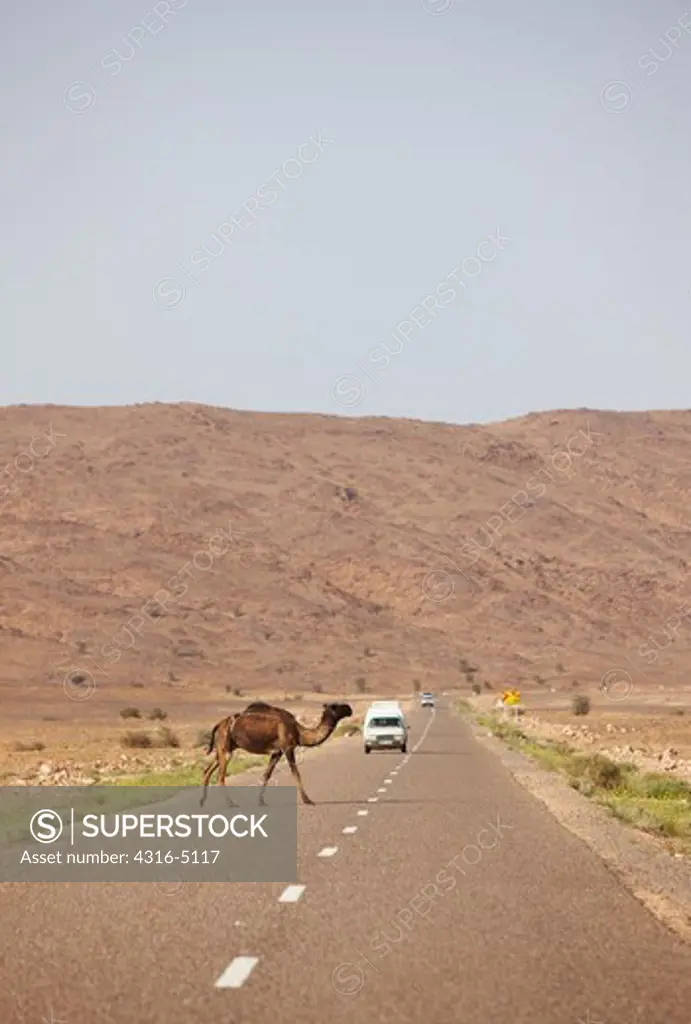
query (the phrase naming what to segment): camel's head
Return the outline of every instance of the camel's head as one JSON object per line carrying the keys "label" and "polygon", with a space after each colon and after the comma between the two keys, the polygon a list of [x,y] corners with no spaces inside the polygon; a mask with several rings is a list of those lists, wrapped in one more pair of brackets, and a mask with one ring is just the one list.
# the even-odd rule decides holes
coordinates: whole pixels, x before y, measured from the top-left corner
{"label": "camel's head", "polygon": [[354,714],[352,708],[348,703],[330,703],[328,704],[324,704],[324,714],[329,716],[335,723]]}

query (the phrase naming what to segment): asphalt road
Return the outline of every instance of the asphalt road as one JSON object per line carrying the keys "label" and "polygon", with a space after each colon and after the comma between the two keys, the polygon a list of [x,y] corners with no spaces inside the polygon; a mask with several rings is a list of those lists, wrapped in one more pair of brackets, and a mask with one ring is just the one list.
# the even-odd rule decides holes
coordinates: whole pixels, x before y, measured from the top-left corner
{"label": "asphalt road", "polygon": [[637,902],[583,843],[565,830],[473,738],[461,718],[443,706],[435,713],[419,710],[412,714],[410,754],[363,754],[359,738],[336,743],[302,764],[305,787],[318,806],[299,808],[299,889],[282,885],[188,885],[170,893],[149,885],[0,885],[0,1021],[42,1024],[190,1024],[202,1021],[246,1023],[269,1019],[274,1022],[454,1022],[483,1020],[495,1024],[687,1024],[691,1019],[691,949],[674,937]]}

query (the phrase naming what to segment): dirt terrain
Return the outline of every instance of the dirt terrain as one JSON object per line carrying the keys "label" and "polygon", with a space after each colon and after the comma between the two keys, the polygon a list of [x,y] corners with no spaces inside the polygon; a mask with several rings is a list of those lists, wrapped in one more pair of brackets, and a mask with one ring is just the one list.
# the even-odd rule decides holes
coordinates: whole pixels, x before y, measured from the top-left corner
{"label": "dirt terrain", "polygon": [[[667,696],[660,700],[659,693],[640,693],[637,702],[627,701],[616,706],[601,693],[593,694],[591,709],[587,716],[574,715],[570,700],[563,694],[549,700],[535,692],[526,695],[519,718],[515,720],[523,732],[532,737],[565,742],[574,749],[591,754],[600,753],[615,761],[634,764],[643,771],[667,773],[691,781],[691,693]],[[497,711],[497,699],[488,693],[470,699],[471,707],[482,713]],[[502,717],[514,722],[510,712],[502,711]]]}
{"label": "dirt terrain", "polygon": [[[458,426],[410,421],[241,412],[188,404],[116,408],[16,407],[0,409],[0,696],[3,725],[0,771],[29,773],[59,757],[120,758],[122,733],[133,726],[157,729],[159,722],[123,720],[119,712],[130,704],[146,715],[159,706],[189,753],[201,730],[248,697],[302,697],[305,714],[313,719],[326,695],[406,694],[415,688],[467,692],[472,682],[496,690],[514,683],[537,704],[553,692],[566,708],[573,690],[599,695],[619,717],[643,702],[650,715],[688,697],[687,564],[691,551],[687,509],[691,478],[691,412],[618,413],[581,410],[533,414],[499,424]],[[691,712],[667,721],[683,732]]]}

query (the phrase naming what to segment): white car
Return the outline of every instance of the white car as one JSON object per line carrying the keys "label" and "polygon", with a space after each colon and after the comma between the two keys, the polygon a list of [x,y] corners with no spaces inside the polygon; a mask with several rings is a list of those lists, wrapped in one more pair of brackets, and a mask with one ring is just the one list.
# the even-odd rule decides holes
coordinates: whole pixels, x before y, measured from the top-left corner
{"label": "white car", "polygon": [[420,701],[421,707],[435,707],[435,700],[433,694],[426,692],[421,694]]}
{"label": "white car", "polygon": [[397,702],[375,702],[368,709],[365,716],[363,727],[363,739],[364,751],[367,755],[374,749],[398,749],[403,753],[407,752],[408,729],[403,712]]}

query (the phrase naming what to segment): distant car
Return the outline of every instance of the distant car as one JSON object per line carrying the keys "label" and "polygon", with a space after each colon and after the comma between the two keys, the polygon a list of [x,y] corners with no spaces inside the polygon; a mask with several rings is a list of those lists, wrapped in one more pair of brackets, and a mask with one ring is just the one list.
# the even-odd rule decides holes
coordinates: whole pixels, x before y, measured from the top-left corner
{"label": "distant car", "polygon": [[435,700],[433,694],[426,692],[421,695],[420,701],[421,707],[435,707]]}

